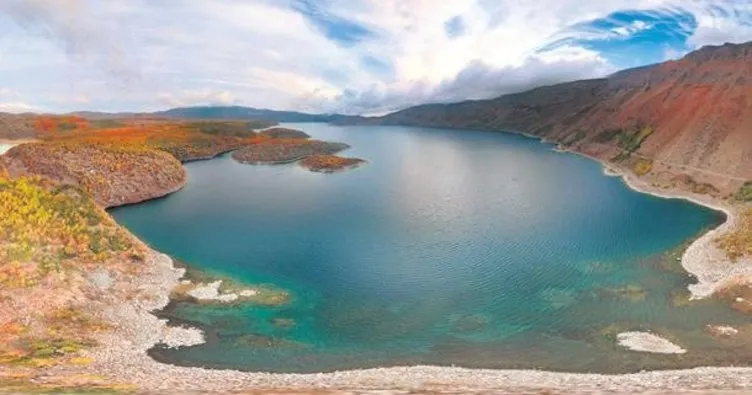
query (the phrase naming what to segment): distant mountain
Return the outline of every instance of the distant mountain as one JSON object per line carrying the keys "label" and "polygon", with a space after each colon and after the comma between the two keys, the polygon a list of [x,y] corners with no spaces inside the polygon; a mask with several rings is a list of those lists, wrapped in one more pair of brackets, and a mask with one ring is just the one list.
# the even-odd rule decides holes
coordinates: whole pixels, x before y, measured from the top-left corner
{"label": "distant mountain", "polygon": [[181,107],[149,113],[115,113],[84,111],[75,112],[70,114],[90,119],[130,118],[139,117],[154,117],[178,119],[219,119],[252,120],[276,122],[358,122],[362,117],[337,114],[312,114],[290,111],[281,111],[239,106],[193,106],[191,107]]}
{"label": "distant mountain", "polygon": [[181,107],[152,113],[152,115],[171,118],[190,119],[244,119],[261,120],[281,122],[335,122],[359,118],[337,114],[311,114],[289,111],[280,111],[238,106],[197,106],[195,107]]}
{"label": "distant mountain", "polygon": [[445,127],[499,131],[506,130],[532,134],[596,157],[637,167],[641,165],[641,171],[685,173],[718,186],[723,191],[729,191],[746,179],[752,179],[752,43],[704,47],[687,55],[683,59],[619,72],[607,78],[579,81],[549,86],[487,100],[467,101],[458,103],[421,105],[376,118],[363,119],[359,123]]}

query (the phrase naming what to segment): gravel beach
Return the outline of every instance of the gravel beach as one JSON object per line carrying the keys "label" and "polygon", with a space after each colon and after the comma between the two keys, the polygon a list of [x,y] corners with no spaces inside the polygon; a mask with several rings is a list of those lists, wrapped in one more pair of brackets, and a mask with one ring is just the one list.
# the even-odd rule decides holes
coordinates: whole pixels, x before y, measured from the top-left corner
{"label": "gravel beach", "polygon": [[150,312],[167,306],[170,290],[178,284],[185,270],[174,268],[172,260],[168,256],[154,252],[147,259],[148,269],[141,276],[133,278],[127,285],[137,295],[127,300],[112,298],[103,312],[103,318],[116,324],[116,329],[99,339],[101,345],[91,353],[95,363],[87,367],[88,373],[104,376],[119,382],[136,383],[141,391],[165,393],[186,392],[209,392],[222,393],[238,391],[283,389],[292,391],[319,390],[409,390],[460,393],[494,391],[519,393],[545,391],[556,393],[629,393],[649,391],[656,393],[675,393],[679,391],[752,391],[752,368],[717,368],[709,367],[675,371],[659,371],[617,375],[560,373],[528,370],[499,370],[420,366],[357,370],[316,374],[276,374],[180,367],[159,363],[147,355],[147,350],[161,342],[172,347],[197,344],[202,336],[200,331],[183,328],[176,330],[168,328],[165,320],[160,320]]}

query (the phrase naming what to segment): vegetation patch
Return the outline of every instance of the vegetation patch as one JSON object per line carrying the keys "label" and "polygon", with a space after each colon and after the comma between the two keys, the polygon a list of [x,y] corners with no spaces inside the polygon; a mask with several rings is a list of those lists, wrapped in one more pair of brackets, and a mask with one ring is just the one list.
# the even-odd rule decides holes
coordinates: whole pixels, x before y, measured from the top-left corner
{"label": "vegetation patch", "polygon": [[644,142],[649,137],[654,133],[654,129],[649,126],[644,126],[631,129],[610,129],[602,131],[592,140],[597,143],[614,143],[623,151],[611,160],[615,161],[622,161],[630,157],[632,153],[637,152]]}
{"label": "vegetation patch", "polygon": [[743,257],[752,255],[752,209],[749,209],[740,215],[739,222],[737,229],[718,238],[717,242],[720,248],[725,251],[729,258],[736,262]]}
{"label": "vegetation patch", "polygon": [[736,200],[744,202],[752,202],[752,181],[748,181],[740,188],[734,196]]}
{"label": "vegetation patch", "polygon": [[682,185],[684,189],[686,189],[693,193],[699,194],[716,195],[721,192],[712,184],[708,183],[699,182],[689,175],[683,174],[675,177],[671,180],[675,183],[678,183]]}
{"label": "vegetation patch", "polygon": [[600,132],[594,137],[593,141],[597,143],[607,143],[613,141],[619,134],[623,133],[622,129],[607,129]]}
{"label": "vegetation patch", "polygon": [[47,273],[64,269],[87,262],[101,262],[113,257],[139,253],[129,236],[123,232],[103,210],[96,206],[86,193],[74,186],[59,186],[35,177],[22,177],[14,180],[0,174],[0,212],[4,213],[0,218],[0,235],[3,241],[0,246],[0,285],[7,287],[32,286]]}
{"label": "vegetation patch", "polygon": [[636,151],[640,148],[642,144],[649,136],[653,134],[654,130],[652,127],[646,126],[633,131],[621,133],[619,136],[619,146],[624,150],[630,154]]}
{"label": "vegetation patch", "polygon": [[633,169],[634,173],[639,176],[643,176],[648,174],[652,171],[653,167],[653,161],[644,159],[640,159],[635,162]]}

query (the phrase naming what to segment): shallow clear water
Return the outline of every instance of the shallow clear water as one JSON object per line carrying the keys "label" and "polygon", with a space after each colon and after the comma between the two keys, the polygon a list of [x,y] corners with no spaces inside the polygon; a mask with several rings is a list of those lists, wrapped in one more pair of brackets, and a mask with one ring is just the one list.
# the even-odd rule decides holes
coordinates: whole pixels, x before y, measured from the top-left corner
{"label": "shallow clear water", "polygon": [[[690,279],[668,253],[723,219],[717,213],[680,200],[664,200],[629,190],[619,178],[605,177],[599,164],[581,157],[552,151],[550,145],[512,134],[399,127],[339,127],[321,124],[292,124],[317,138],[349,143],[353,148],[343,154],[369,160],[361,169],[331,175],[311,173],[295,165],[253,166],[238,164],[229,157],[187,164],[189,184],[180,192],[160,200],[113,210],[114,217],[155,248],[198,268],[251,283],[269,283],[289,290],[295,297],[290,304],[275,308],[252,306],[210,306],[176,302],[163,315],[200,326],[208,333],[208,344],[175,350],[158,347],[151,351],[156,358],[178,364],[269,371],[302,372],[409,364],[428,364],[611,372],[712,364],[745,363],[731,345],[721,346],[702,329],[707,323],[732,324],[747,322],[722,304],[710,301],[685,305],[682,291]],[[654,330],[691,349],[679,357],[628,352],[615,345],[614,335],[623,330]],[[274,318],[293,319],[292,327],[274,326]]]}

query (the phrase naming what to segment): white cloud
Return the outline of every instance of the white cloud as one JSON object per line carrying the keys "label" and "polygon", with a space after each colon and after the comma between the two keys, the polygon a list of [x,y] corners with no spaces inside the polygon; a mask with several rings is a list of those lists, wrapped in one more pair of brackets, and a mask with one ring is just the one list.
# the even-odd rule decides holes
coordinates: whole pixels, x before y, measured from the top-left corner
{"label": "white cloud", "polygon": [[27,103],[21,102],[0,102],[0,112],[13,113],[17,113],[32,112],[38,110],[37,108]]}
{"label": "white cloud", "polygon": [[202,90],[184,91],[177,93],[160,93],[158,96],[161,102],[170,107],[204,105],[225,105],[240,104],[239,100],[229,91],[219,91],[207,89]]}
{"label": "white cloud", "polygon": [[715,20],[710,23],[702,24],[697,28],[692,36],[688,40],[689,45],[696,48],[707,45],[721,45],[727,43],[742,43],[752,40],[752,26],[741,26],[733,21],[727,20]]}
{"label": "white cloud", "polygon": [[331,112],[351,112],[372,115],[377,115],[424,103],[442,103],[474,99],[486,99],[495,97],[501,94],[518,92],[541,86],[585,78],[601,77],[616,71],[610,64],[592,52],[577,48],[563,47],[549,53],[528,57],[521,65],[513,65],[499,68],[480,61],[472,62],[455,76],[435,84],[425,81],[402,85],[375,85],[368,89],[355,93],[325,98],[320,96],[308,98],[322,104],[325,110]]}
{"label": "white cloud", "polygon": [[636,20],[629,24],[623,25],[612,29],[611,31],[615,33],[619,36],[627,37],[633,35],[637,33],[651,28],[653,25],[641,20]]}
{"label": "white cloud", "polygon": [[[354,22],[373,33],[359,43],[343,46],[328,38],[323,30],[292,7],[294,0],[216,0],[210,1],[92,0],[4,0],[0,2],[0,53],[13,55],[0,57],[0,85],[23,95],[10,100],[62,111],[78,110],[80,106],[111,111],[155,110],[168,106],[199,104],[232,104],[307,111],[382,112],[424,102],[483,98],[548,83],[603,75],[614,70],[607,57],[576,44],[583,39],[624,39],[652,27],[651,23],[639,20],[609,29],[572,28],[620,10],[650,10],[656,12],[688,12],[696,18],[699,28],[686,27],[690,46],[752,39],[752,31],[738,20],[751,5],[705,0],[587,0],[577,1],[541,0],[364,0],[315,2],[323,16]],[[458,16],[465,22],[461,36],[448,37],[444,22]],[[569,44],[542,53],[538,50],[562,38]],[[386,64],[379,70],[365,66],[366,58]]]}

